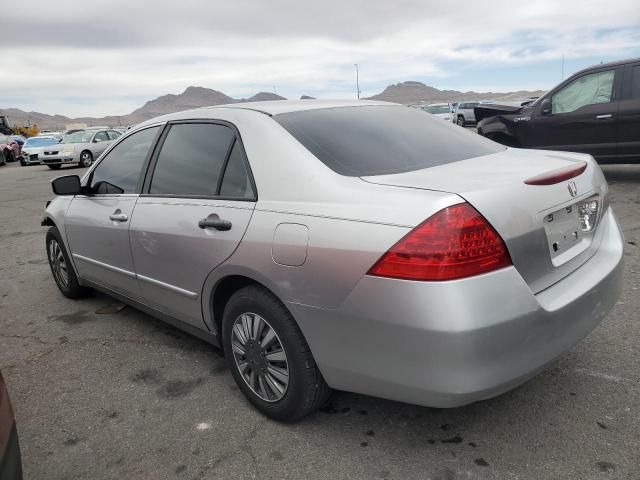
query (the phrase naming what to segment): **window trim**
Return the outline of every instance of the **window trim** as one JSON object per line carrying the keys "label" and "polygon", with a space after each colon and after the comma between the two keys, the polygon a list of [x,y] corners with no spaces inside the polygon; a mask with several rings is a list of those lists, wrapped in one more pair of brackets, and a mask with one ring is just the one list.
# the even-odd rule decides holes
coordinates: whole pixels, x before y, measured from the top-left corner
{"label": "window trim", "polygon": [[[112,142],[87,174],[83,179],[82,184],[86,191],[85,196],[90,197],[110,197],[133,196],[139,196],[142,190],[143,183],[146,177],[150,159],[157,148],[158,140],[166,128],[166,122],[149,125],[139,129],[134,129],[122,135]],[[135,134],[151,128],[159,128],[152,142],[152,144],[143,163],[139,180],[134,192],[130,193],[116,194],[106,194],[90,193],[89,188],[93,178],[94,172],[105,159],[107,158],[111,151],[127,138]]]}
{"label": "window trim", "polygon": [[[185,119],[183,120],[175,120],[167,122],[161,136],[157,140],[153,154],[149,161],[143,185],[140,193],[140,197],[149,198],[165,198],[170,199],[175,198],[231,201],[252,202],[254,203],[258,201],[258,193],[251,167],[242,140],[240,133],[236,126],[230,122],[216,119]],[[225,126],[232,130],[234,136],[228,148],[221,168],[221,172],[216,189],[216,194],[220,191],[231,153],[236,142],[239,142],[241,153],[252,188],[254,194],[252,198],[248,198],[230,197],[218,195],[194,195],[172,194],[153,194],[149,191],[159,156],[165,141],[172,126],[181,124],[209,124]]]}

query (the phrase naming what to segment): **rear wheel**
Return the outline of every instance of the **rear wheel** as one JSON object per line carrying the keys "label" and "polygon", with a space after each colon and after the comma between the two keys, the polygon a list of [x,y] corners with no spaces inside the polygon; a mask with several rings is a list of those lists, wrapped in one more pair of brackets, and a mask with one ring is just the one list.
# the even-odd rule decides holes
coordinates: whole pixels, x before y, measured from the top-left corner
{"label": "rear wheel", "polygon": [[276,420],[289,422],[296,421],[315,410],[327,401],[330,390],[317,367],[307,343],[289,311],[270,291],[258,286],[249,286],[238,291],[230,298],[224,310],[222,329],[224,349],[233,376],[240,389],[249,401],[265,415]]}
{"label": "rear wheel", "polygon": [[61,165],[59,164],[54,164],[52,165],[46,165],[51,169],[56,170],[61,168]]}
{"label": "rear wheel", "polygon": [[457,125],[464,127],[465,125],[465,120],[463,115],[458,115],[456,123],[457,123]]}
{"label": "rear wheel", "polygon": [[50,227],[46,236],[46,247],[47,255],[51,271],[55,281],[62,294],[68,298],[75,299],[85,296],[88,291],[86,287],[79,285],[78,279],[72,266],[58,230],[56,227]]}
{"label": "rear wheel", "polygon": [[93,161],[93,157],[90,151],[86,150],[81,153],[79,165],[84,168],[85,168],[89,167],[92,163]]}

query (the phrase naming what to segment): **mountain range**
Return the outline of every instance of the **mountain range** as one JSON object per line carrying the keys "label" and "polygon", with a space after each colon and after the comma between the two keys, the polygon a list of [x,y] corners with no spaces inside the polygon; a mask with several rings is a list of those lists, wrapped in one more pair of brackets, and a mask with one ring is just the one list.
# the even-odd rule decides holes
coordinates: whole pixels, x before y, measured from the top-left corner
{"label": "mountain range", "polygon": [[[285,98],[274,93],[261,92],[247,99],[235,99],[219,91],[202,87],[191,86],[179,95],[169,94],[161,96],[147,102],[141,107],[128,114],[118,116],[69,118],[61,115],[52,115],[36,112],[28,112],[15,108],[0,109],[0,116],[5,115],[9,117],[10,124],[21,125],[36,124],[41,129],[50,129],[63,130],[67,124],[107,125],[114,126],[135,124],[159,115],[206,106],[246,102],[276,100],[284,100]],[[383,92],[368,98],[375,100],[381,100],[407,104],[423,102],[443,102],[473,100],[516,100],[539,96],[544,91],[524,91],[500,93],[488,92],[484,93],[472,92],[461,92],[453,90],[441,90],[413,80],[387,86]],[[313,98],[303,94],[302,99]]]}

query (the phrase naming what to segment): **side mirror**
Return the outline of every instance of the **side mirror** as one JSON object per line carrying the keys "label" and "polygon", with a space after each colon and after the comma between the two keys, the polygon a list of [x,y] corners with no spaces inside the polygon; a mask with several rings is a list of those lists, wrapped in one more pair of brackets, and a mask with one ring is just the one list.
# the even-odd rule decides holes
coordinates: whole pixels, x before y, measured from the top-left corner
{"label": "side mirror", "polygon": [[55,195],[75,195],[80,194],[82,190],[79,176],[75,175],[69,175],[56,178],[52,181],[52,189]]}
{"label": "side mirror", "polygon": [[552,113],[552,103],[550,98],[546,98],[542,100],[541,105],[541,114],[544,115],[548,115]]}

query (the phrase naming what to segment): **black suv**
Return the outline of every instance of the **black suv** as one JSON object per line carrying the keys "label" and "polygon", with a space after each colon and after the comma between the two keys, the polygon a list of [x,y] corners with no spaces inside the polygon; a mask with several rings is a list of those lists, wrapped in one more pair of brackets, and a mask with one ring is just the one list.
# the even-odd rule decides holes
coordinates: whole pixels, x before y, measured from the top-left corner
{"label": "black suv", "polygon": [[500,105],[482,104],[475,108],[478,133],[508,146],[551,149],[592,154],[599,163],[640,163],[640,58],[593,66],[578,72],[533,102],[525,102],[519,107]]}

